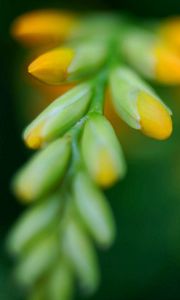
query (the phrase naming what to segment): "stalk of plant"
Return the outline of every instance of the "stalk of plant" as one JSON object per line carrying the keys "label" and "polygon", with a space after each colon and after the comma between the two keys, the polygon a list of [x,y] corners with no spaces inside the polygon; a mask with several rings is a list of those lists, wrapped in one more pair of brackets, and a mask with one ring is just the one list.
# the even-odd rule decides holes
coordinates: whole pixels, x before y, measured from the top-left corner
{"label": "stalk of plant", "polygon": [[152,87],[142,77],[149,78],[162,84],[180,84],[180,72],[178,68],[180,57],[175,50],[162,40],[159,30],[153,32],[144,31],[115,15],[108,16],[98,15],[84,17],[56,11],[37,11],[21,17],[14,23],[12,30],[14,37],[30,47],[49,46],[56,47],[44,53],[31,62],[27,69],[34,78],[53,88],[69,83],[70,89],[47,106],[24,131],[23,138],[27,146],[37,151],[27,163],[17,173],[13,181],[13,191],[20,200],[31,205],[13,228],[8,238],[8,250],[19,259],[15,269],[15,277],[20,284],[29,291],[29,299],[67,300],[72,298],[76,279],[84,292],[91,294],[95,292],[100,282],[100,274],[95,247],[109,248],[115,240],[116,232],[115,222],[110,204],[104,195],[103,190],[112,186],[126,175],[126,163],[121,145],[112,125],[104,113],[105,101],[105,94],[108,88],[110,99],[118,116],[131,127],[154,139],[161,140],[167,139],[171,135],[172,129],[171,111],[163,102]]}

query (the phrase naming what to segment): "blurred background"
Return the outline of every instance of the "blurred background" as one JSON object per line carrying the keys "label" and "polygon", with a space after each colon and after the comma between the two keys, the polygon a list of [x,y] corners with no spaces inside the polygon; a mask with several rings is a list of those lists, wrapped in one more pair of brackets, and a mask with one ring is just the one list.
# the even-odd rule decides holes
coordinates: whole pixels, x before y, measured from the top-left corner
{"label": "blurred background", "polygon": [[[97,293],[90,299],[117,300],[129,300],[154,299],[173,300],[180,299],[180,181],[180,141],[179,137],[180,129],[180,87],[169,89],[156,86],[156,88],[174,112],[174,133],[168,141],[160,142],[151,140],[132,130],[124,129],[125,134],[121,138],[128,165],[128,174],[124,181],[106,192],[114,211],[118,229],[117,241],[109,251],[99,253],[102,275],[102,283]],[[15,77],[19,76],[17,72],[17,59],[22,48],[12,40],[9,31],[10,24],[17,16],[27,11],[39,8],[65,8],[77,11],[99,10],[104,11],[119,10],[143,19],[148,18],[154,19],[174,15],[180,15],[180,0],[160,0],[156,1],[130,0],[122,1],[110,0],[72,0],[68,1],[42,0],[20,1],[0,0],[0,57],[1,61],[0,120],[0,127],[1,191],[1,232],[0,275],[0,300],[22,300],[18,290],[11,281],[11,262],[5,250],[4,241],[8,231],[24,208],[16,200],[11,193],[10,188],[11,177],[20,165],[30,156],[21,139],[21,134],[24,123],[20,116],[18,96],[15,86]],[[78,293],[77,299],[84,299]]]}

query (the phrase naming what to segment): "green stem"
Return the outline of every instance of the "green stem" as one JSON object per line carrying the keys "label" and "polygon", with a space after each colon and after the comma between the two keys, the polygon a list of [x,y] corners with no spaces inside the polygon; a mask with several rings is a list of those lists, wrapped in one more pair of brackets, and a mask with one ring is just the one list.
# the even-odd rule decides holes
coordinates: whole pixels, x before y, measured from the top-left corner
{"label": "green stem", "polygon": [[103,114],[104,108],[105,94],[105,90],[107,85],[108,77],[109,70],[115,65],[117,65],[118,61],[117,56],[118,58],[117,39],[118,34],[114,34],[109,44],[109,53],[105,67],[103,68],[91,82],[92,86],[94,86],[94,95],[89,109],[87,113],[79,122],[75,124],[71,130],[67,133],[70,137],[72,141],[72,158],[70,167],[68,172],[66,176],[65,183],[66,184],[71,181],[72,175],[73,177],[75,173],[76,175],[77,170],[83,167],[83,164],[79,147],[79,140],[85,123],[92,113],[96,113]]}
{"label": "green stem", "polygon": [[105,69],[99,73],[97,77],[93,80],[94,86],[95,84],[94,96],[89,110],[88,115],[95,112],[98,113],[103,114],[104,104],[105,94],[105,90],[107,83],[107,77],[108,71],[107,73],[107,68]]}

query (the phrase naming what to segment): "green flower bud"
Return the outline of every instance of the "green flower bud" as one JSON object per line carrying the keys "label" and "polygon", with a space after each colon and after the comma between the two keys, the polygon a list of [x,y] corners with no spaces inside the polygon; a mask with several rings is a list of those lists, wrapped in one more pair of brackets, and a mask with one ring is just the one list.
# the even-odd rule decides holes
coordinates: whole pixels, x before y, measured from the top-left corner
{"label": "green flower bud", "polygon": [[28,70],[29,73],[41,81],[49,84],[56,85],[60,84],[63,82],[72,81],[76,80],[81,79],[85,76],[89,75],[94,72],[103,65],[107,56],[108,51],[107,42],[100,41],[96,39],[92,39],[90,40],[86,40],[86,42],[77,42],[67,44],[66,47],[62,47],[56,48],[39,56],[29,65]]}
{"label": "green flower bud", "polygon": [[16,269],[15,270],[15,276],[18,282],[24,285],[25,286],[31,286],[47,271],[57,258],[59,254],[58,243],[57,237],[53,235],[49,235],[49,236],[42,239],[38,241],[36,245],[31,249],[30,248],[27,254],[22,257],[20,262]]}
{"label": "green flower bud", "polygon": [[180,83],[180,58],[179,53],[176,48],[166,42],[159,36],[147,31],[140,29],[136,28],[127,31],[124,35],[124,39],[121,39],[120,44],[120,49],[121,55],[123,54],[128,63],[144,76],[150,79],[152,79],[164,84],[170,84],[176,85]]}
{"label": "green flower bud", "polygon": [[120,19],[119,16],[116,16],[112,13],[111,15],[108,11],[108,15],[107,13],[101,13],[101,15],[95,13],[86,16],[82,19],[71,33],[70,38],[75,39],[90,39],[95,37],[99,41],[103,40],[108,41],[106,40],[112,39],[112,32],[116,31],[120,23]]}
{"label": "green flower bud", "polygon": [[28,294],[27,300],[44,300],[45,296],[45,292],[42,284],[40,285],[39,285],[33,288],[32,292],[31,292],[29,296]]}
{"label": "green flower bud", "polygon": [[114,240],[115,234],[115,228],[114,221],[110,206],[108,204],[104,196],[99,189],[96,188],[96,187],[90,179],[85,173],[82,172],[75,176],[73,187],[74,196],[77,209],[82,219],[88,230],[98,244],[104,247],[110,246]]}
{"label": "green flower bud", "polygon": [[14,189],[18,197],[26,201],[31,201],[43,197],[57,186],[62,178],[67,167],[71,152],[70,141],[68,137],[64,137],[55,141],[48,146],[44,149],[35,154],[31,160],[19,171],[15,177],[14,184]]}
{"label": "green flower bud", "polygon": [[96,289],[98,285],[99,281],[99,270],[98,270],[96,254],[92,245],[86,234],[81,227],[76,221],[71,218],[66,225],[63,242],[63,247],[67,257],[68,257],[69,261],[78,277],[83,287],[87,293],[93,293]]}
{"label": "green flower bud", "polygon": [[141,130],[144,134],[157,139],[165,139],[171,134],[172,130],[172,123],[170,115],[171,111],[166,106],[159,98],[151,87],[138,77],[138,75],[126,67],[118,67],[113,69],[110,75],[110,89],[114,106],[116,110],[119,115],[127,124],[133,128]]}
{"label": "green flower bud", "polygon": [[17,255],[21,254],[30,241],[37,236],[47,229],[50,224],[54,222],[59,212],[62,203],[59,194],[55,194],[44,201],[35,205],[31,209],[26,211],[20,218],[10,234],[8,238],[8,248],[10,252]]}
{"label": "green flower bud", "polygon": [[105,187],[111,186],[115,182],[120,178],[124,176],[126,169],[124,158],[119,142],[117,138],[111,125],[107,119],[101,115],[97,114],[92,114],[87,121],[83,132],[82,141],[82,153],[84,161],[90,175],[95,182],[99,185]]}
{"label": "green flower bud", "polygon": [[82,117],[85,113],[89,106],[92,94],[92,86],[86,83],[77,86],[69,91],[49,105],[27,128],[24,133],[24,138],[27,144],[31,148],[39,148],[43,143],[48,142],[62,135]]}
{"label": "green flower bud", "polygon": [[147,77],[150,78],[154,78],[154,69],[155,59],[154,54],[152,50],[154,50],[152,48],[156,41],[156,37],[152,34],[147,31],[135,28],[134,30],[130,30],[125,33],[123,41],[121,38],[120,45],[120,50],[123,54],[127,61],[137,70],[142,74]]}
{"label": "green flower bud", "polygon": [[77,44],[75,47],[75,56],[68,68],[68,80],[71,81],[77,80],[94,72],[103,65],[107,56],[107,43],[101,41],[101,43],[97,40],[92,40],[84,42],[79,45]]}
{"label": "green flower bud", "polygon": [[48,299],[59,300],[70,300],[72,296],[73,292],[74,285],[72,273],[66,262],[64,261],[62,257],[60,260],[55,266],[49,277],[47,285],[47,291]]}

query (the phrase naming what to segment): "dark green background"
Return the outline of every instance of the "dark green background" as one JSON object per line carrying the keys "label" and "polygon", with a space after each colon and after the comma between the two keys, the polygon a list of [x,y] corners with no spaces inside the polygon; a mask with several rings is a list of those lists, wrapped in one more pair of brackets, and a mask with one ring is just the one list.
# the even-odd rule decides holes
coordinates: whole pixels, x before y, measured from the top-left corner
{"label": "dark green background", "polygon": [[[98,292],[92,299],[115,300],[157,299],[170,300],[180,299],[180,184],[179,126],[180,106],[177,99],[174,103],[164,89],[164,97],[174,112],[175,131],[171,139],[166,142],[156,142],[143,137],[138,133],[130,131],[130,136],[122,141],[126,153],[128,164],[128,174],[125,180],[106,193],[114,209],[118,230],[118,236],[115,244],[109,252],[99,252],[102,274],[102,283]],[[1,200],[1,242],[0,293],[0,300],[21,300],[20,291],[15,287],[10,279],[11,263],[4,249],[4,241],[7,231],[16,219],[18,215],[24,208],[18,204],[11,194],[9,186],[10,179],[17,168],[25,161],[29,154],[25,149],[20,137],[22,129],[18,120],[16,112],[16,102],[17,96],[13,87],[13,74],[17,55],[21,48],[9,37],[9,25],[17,15],[29,10],[44,7],[61,7],[84,11],[97,9],[102,10],[122,10],[137,17],[148,18],[146,17],[156,18],[180,13],[180,1],[176,0],[166,1],[161,0],[157,1],[128,0],[124,1],[107,0],[69,1],[36,0],[30,1],[0,1],[0,58],[1,66],[0,73],[1,77],[0,104],[0,148],[1,168],[0,172]],[[128,146],[130,139],[137,140],[133,148]],[[78,294],[77,299],[81,299]]]}

